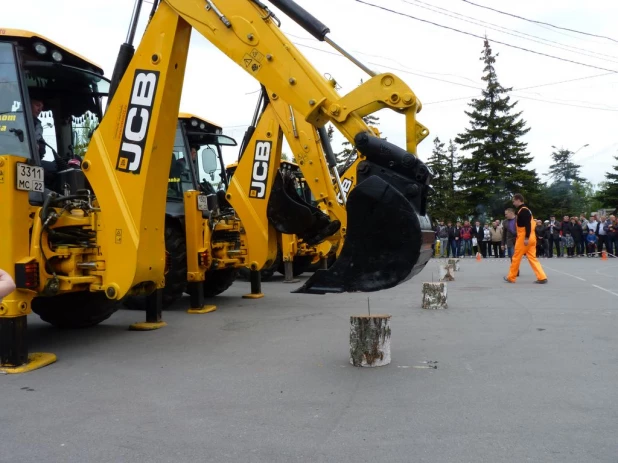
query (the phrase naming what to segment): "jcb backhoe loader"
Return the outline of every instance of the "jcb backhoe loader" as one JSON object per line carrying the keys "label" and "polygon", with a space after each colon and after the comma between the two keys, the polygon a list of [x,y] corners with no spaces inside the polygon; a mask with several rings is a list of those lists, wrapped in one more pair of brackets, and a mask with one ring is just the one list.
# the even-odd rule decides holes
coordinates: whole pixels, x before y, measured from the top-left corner
{"label": "jcb backhoe loader", "polygon": [[[302,118],[322,131],[329,120],[359,151],[356,185],[347,199],[347,234],[339,258],[329,270],[316,272],[297,292],[314,293],[379,290],[392,287],[420,272],[430,257],[424,236],[432,234],[426,208],[431,173],[416,156],[416,146],[429,132],[415,120],[421,104],[408,86],[392,73],[375,74],[331,41],[328,28],[290,0],[271,1],[318,39],[329,43],[373,77],[342,98],[279,29],[279,19],[259,0],[154,0],[148,25],[136,51],[132,45],[143,0],[137,0],[126,41],[121,47],[112,78],[109,103],[78,170],[63,164],[59,176],[63,191],[58,195],[43,193],[42,205],[29,204],[29,191],[39,194],[44,182],[28,86],[44,90],[58,110],[57,133],[63,132],[69,114],[87,110],[100,113],[99,93],[100,71],[76,55],[62,52],[57,45],[34,34],[2,30],[3,68],[9,75],[1,111],[15,118],[2,137],[6,141],[0,161],[1,266],[12,271],[19,288],[0,303],[0,364],[6,367],[20,367],[28,361],[25,341],[26,319],[35,296],[48,315],[74,326],[75,317],[86,324],[98,323],[125,295],[149,294],[147,317],[151,329],[159,324],[166,260],[164,236],[166,192],[191,30],[197,31],[272,92],[269,97],[281,96]],[[270,156],[281,137],[267,130],[249,144],[255,166],[249,178],[239,168],[225,196],[232,205],[248,189],[250,198],[262,200],[242,221],[248,237],[248,261],[254,275],[277,250],[270,246],[267,207],[279,158]],[[384,107],[405,114],[406,150],[376,137],[361,118]],[[269,242],[268,249],[251,246],[253,235]],[[75,82],[58,72],[79,73]],[[60,140],[60,157],[68,146]]]}
{"label": "jcb backhoe loader", "polygon": [[[260,269],[260,281],[269,281],[277,271],[286,277],[284,281],[291,282],[293,278],[309,270],[312,264],[331,253],[332,245],[328,242],[320,242],[309,245],[296,235],[286,234],[277,232],[277,256],[273,262]],[[295,189],[299,200],[312,204],[312,193],[297,164],[293,162],[281,160],[279,171],[283,178],[289,179],[290,186]],[[226,174],[229,182],[238,166],[237,162],[226,165]],[[245,280],[250,278],[250,268],[242,268],[239,273]]]}
{"label": "jcb backhoe loader", "polygon": [[[204,298],[214,297],[229,288],[236,278],[238,270],[245,266],[246,249],[244,236],[241,232],[240,220],[224,199],[224,193],[227,183],[223,161],[222,146],[236,146],[236,140],[222,134],[222,128],[209,121],[187,113],[179,113],[167,190],[167,201],[165,215],[165,245],[169,260],[169,268],[165,278],[165,286],[162,290],[162,309],[168,308],[187,291],[191,297],[190,313],[207,313],[216,309],[215,305],[204,305]],[[144,310],[146,306],[146,296],[125,297],[124,303],[128,308]],[[222,199],[217,207],[213,207],[217,193]]]}

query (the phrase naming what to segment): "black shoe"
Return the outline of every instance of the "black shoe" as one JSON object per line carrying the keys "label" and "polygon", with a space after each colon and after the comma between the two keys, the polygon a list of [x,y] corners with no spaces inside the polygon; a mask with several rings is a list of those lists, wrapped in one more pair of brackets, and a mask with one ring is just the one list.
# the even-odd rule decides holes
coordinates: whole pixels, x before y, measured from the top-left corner
{"label": "black shoe", "polygon": [[542,279],[544,280],[536,280],[535,283],[540,284],[545,284],[549,281],[546,279]]}
{"label": "black shoe", "polygon": [[503,277],[504,281],[508,283],[514,284],[516,282],[510,281],[507,277]]}

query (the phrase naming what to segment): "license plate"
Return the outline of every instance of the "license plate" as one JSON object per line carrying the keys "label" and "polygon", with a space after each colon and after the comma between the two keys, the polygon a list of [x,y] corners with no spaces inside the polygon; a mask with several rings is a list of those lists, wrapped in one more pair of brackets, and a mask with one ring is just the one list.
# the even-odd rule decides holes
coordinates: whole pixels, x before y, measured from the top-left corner
{"label": "license plate", "polygon": [[208,211],[207,195],[199,195],[197,196],[198,210],[203,211]]}
{"label": "license plate", "polygon": [[33,166],[23,163],[16,163],[17,172],[16,179],[16,188],[23,191],[44,192],[44,169],[41,167]]}

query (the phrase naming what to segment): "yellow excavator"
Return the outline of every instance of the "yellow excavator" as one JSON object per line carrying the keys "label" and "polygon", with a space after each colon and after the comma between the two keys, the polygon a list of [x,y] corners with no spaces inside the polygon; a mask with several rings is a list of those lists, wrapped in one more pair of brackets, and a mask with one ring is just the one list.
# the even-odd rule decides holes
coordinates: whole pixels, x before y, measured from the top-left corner
{"label": "yellow excavator", "polygon": [[[165,218],[165,244],[169,265],[162,291],[162,309],[169,307],[186,292],[190,295],[189,313],[207,313],[216,310],[216,305],[205,304],[205,298],[211,298],[227,290],[235,280],[239,269],[245,266],[246,248],[240,220],[231,208],[217,203],[217,195],[223,194],[228,181],[225,174],[222,147],[238,145],[234,139],[222,134],[222,127],[190,113],[179,113],[168,182]],[[128,308],[146,310],[146,296],[126,297],[123,302]]]}
{"label": "yellow excavator", "polygon": [[[294,278],[311,269],[312,265],[319,263],[323,259],[334,253],[332,244],[328,241],[323,241],[309,245],[296,235],[281,233],[277,232],[277,255],[274,261],[260,270],[260,281],[270,281],[276,272],[285,276],[284,282],[299,282]],[[281,160],[279,169],[282,176],[289,179],[292,188],[295,189],[298,200],[311,206],[316,207],[311,191],[302,175],[297,163],[285,160]],[[226,175],[229,182],[238,166],[237,162],[226,165]],[[250,278],[250,268],[242,268],[239,273],[245,280]]]}
{"label": "yellow excavator", "polygon": [[[415,118],[422,105],[404,81],[390,73],[375,74],[329,39],[329,29],[290,0],[271,2],[319,40],[329,43],[372,77],[344,97],[315,69],[281,31],[279,18],[260,0],[154,0],[146,29],[136,50],[132,45],[143,0],[136,1],[126,42],[122,44],[112,78],[107,107],[103,116],[100,97],[105,84],[100,68],[51,41],[30,32],[0,29],[0,48],[3,79],[0,106],[0,267],[12,273],[18,288],[0,303],[0,368],[12,372],[32,369],[53,362],[53,355],[28,355],[26,340],[27,315],[32,311],[75,326],[95,324],[108,317],[125,296],[148,295],[146,321],[139,329],[162,327],[161,308],[166,266],[164,230],[168,178],[191,31],[196,30],[266,88],[270,102],[280,97],[302,118],[318,130],[319,142],[312,133],[299,135],[307,147],[303,158],[295,156],[317,199],[321,188],[332,188],[330,173],[324,176],[321,159],[314,159],[313,145],[322,144],[328,156],[329,146],[324,127],[329,121],[355,146],[359,156],[354,187],[347,198],[344,247],[330,269],[316,271],[296,293],[376,291],[393,287],[420,272],[430,257],[433,232],[426,211],[431,172],[416,156],[416,147],[429,133]],[[270,237],[269,219],[282,226],[289,222],[275,195],[284,183],[278,179],[280,133],[257,130],[246,148],[254,163],[250,172],[239,166],[224,197],[237,211],[236,200],[252,205],[241,219],[247,238],[247,261],[252,271],[252,294],[258,291],[259,269],[276,256],[276,234]],[[406,149],[376,137],[361,118],[384,107],[405,115]],[[71,117],[90,111],[100,119],[82,159],[73,158]],[[53,114],[57,144],[54,152],[54,168],[47,169],[41,158],[45,141],[35,116],[42,101]],[[267,242],[267,247],[251,245]]]}

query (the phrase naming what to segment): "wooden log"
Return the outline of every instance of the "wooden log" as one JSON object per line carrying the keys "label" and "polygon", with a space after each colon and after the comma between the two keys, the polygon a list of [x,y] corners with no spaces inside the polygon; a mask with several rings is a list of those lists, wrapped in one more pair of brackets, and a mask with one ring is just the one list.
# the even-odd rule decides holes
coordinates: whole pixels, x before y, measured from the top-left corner
{"label": "wooden log", "polygon": [[448,265],[452,265],[454,269],[455,272],[460,271],[460,268],[459,259],[449,259],[448,261]]}
{"label": "wooden log", "polygon": [[423,285],[423,294],[422,309],[444,309],[448,308],[447,301],[447,283],[433,283],[425,282]]}
{"label": "wooden log", "polygon": [[453,277],[454,270],[452,265],[441,265],[443,264],[439,265],[439,280],[442,281],[454,281],[454,275]]}
{"label": "wooden log", "polygon": [[361,315],[361,316],[350,316],[350,363],[355,366],[362,367],[377,367],[386,365],[391,362],[391,348],[390,344],[391,334],[389,323],[391,315]]}

